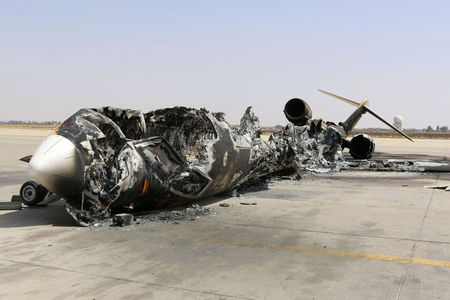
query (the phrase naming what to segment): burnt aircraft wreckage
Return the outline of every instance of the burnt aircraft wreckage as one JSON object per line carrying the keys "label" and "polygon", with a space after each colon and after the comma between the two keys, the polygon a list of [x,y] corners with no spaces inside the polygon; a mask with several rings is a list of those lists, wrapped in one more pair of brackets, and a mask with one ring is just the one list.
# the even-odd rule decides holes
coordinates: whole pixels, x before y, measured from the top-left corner
{"label": "burnt aircraft wreckage", "polygon": [[213,113],[206,110],[181,107],[161,109],[144,113],[135,110],[107,107],[92,109],[81,109],[61,124],[53,135],[47,137],[32,156],[24,160],[29,162],[29,173],[36,181],[28,181],[21,187],[21,197],[26,205],[44,204],[62,198],[66,199],[66,209],[79,224],[87,226],[95,222],[123,212],[131,212],[177,206],[231,190],[237,187],[254,182],[262,178],[297,172],[304,166],[328,166],[334,162],[343,159],[342,150],[347,147],[354,158],[370,158],[374,150],[373,140],[365,134],[356,135],[349,141],[347,137],[365,111],[370,113],[409,139],[406,135],[379,117],[369,109],[367,100],[359,103],[322,91],[327,94],[356,106],[356,110],[345,122],[337,124],[312,118],[311,109],[305,101],[295,98],[288,101],[283,111],[291,123],[282,130],[274,132],[266,142],[262,137],[258,119],[249,106],[241,120],[239,127],[233,128],[225,121],[223,113]]}

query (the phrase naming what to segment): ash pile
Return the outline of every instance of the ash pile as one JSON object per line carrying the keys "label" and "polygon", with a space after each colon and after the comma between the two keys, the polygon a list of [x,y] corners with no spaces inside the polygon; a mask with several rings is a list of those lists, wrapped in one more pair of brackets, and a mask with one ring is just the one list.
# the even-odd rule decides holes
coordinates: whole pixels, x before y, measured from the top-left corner
{"label": "ash pile", "polygon": [[299,168],[298,172],[319,172],[322,170],[332,171],[330,170],[338,170],[339,162],[344,161],[342,145],[342,138],[340,134],[334,127],[330,126],[322,127],[306,125],[302,126],[295,126],[289,123],[283,130],[277,131],[270,136],[269,141],[275,148],[281,148],[288,147],[294,154],[296,162]]}
{"label": "ash pile", "polygon": [[391,172],[393,171],[398,172],[422,172],[427,170],[419,162],[411,160],[387,159],[389,160],[361,160],[343,161],[338,164],[338,168],[343,171],[349,171],[353,170],[358,171],[370,171]]}
{"label": "ash pile", "polygon": [[98,227],[123,226],[136,225],[156,222],[176,224],[185,221],[194,221],[202,217],[208,216],[217,213],[217,210],[205,207],[198,204],[193,204],[187,207],[170,209],[157,211],[148,211],[133,212],[131,211],[124,213],[113,214],[101,216],[84,216],[84,218],[80,219],[79,224],[85,227]]}
{"label": "ash pile", "polygon": [[217,211],[213,209],[201,206],[198,204],[192,204],[191,206],[183,209],[179,209],[167,210],[159,212],[138,213],[134,223],[139,224],[149,222],[161,222],[168,223],[177,224],[181,221],[194,221],[202,217],[217,213]]}

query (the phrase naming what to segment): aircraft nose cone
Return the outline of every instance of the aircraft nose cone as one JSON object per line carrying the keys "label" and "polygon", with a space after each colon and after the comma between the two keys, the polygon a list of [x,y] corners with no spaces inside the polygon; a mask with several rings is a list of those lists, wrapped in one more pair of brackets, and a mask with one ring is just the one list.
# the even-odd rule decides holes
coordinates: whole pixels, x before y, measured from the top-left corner
{"label": "aircraft nose cone", "polygon": [[70,196],[80,192],[84,182],[84,162],[79,152],[73,143],[68,139],[59,135],[53,135],[48,137],[42,142],[33,155],[29,163],[29,172],[31,176],[50,191],[61,196]]}

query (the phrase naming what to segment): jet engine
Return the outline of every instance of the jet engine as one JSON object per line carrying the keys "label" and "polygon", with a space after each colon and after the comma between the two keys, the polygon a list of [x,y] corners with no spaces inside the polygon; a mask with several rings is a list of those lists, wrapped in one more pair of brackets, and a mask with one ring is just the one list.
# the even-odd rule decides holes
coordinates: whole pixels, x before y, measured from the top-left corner
{"label": "jet engine", "polygon": [[365,134],[359,134],[355,136],[354,136],[350,142],[350,148],[349,146],[351,156],[356,159],[367,159],[371,158],[373,153],[375,149],[375,145],[372,138],[369,136]]}
{"label": "jet engine", "polygon": [[284,109],[284,113],[287,119],[292,123],[297,126],[301,126],[306,125],[307,121],[312,118],[312,113],[311,109],[307,103],[303,100],[298,98],[293,98],[287,102]]}

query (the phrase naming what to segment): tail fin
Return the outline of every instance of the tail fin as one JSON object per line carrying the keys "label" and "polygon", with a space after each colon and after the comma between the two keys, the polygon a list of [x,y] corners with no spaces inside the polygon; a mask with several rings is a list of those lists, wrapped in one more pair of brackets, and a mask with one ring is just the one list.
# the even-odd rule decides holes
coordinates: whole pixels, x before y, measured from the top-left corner
{"label": "tail fin", "polygon": [[368,108],[369,102],[367,98],[360,103],[354,101],[319,89],[319,91],[323,93],[333,97],[350,104],[358,107],[356,111],[344,122],[340,124],[344,127],[344,129],[348,134],[352,130],[361,117],[362,113],[368,112],[395,131],[412,142],[415,142],[411,138],[391,124],[382,118],[374,112]]}

